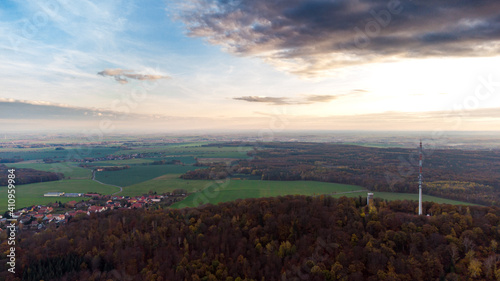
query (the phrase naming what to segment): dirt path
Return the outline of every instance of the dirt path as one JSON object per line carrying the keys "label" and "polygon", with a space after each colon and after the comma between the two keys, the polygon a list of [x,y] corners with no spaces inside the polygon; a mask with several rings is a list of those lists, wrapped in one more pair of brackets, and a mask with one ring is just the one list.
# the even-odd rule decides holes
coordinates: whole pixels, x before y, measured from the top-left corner
{"label": "dirt path", "polygon": [[96,171],[94,170],[92,170],[92,180],[99,183],[103,185],[107,185],[111,186],[118,187],[120,190],[116,192],[111,194],[111,195],[115,195],[121,193],[123,190],[124,189],[120,186],[109,184],[103,183],[95,179],[95,175]]}

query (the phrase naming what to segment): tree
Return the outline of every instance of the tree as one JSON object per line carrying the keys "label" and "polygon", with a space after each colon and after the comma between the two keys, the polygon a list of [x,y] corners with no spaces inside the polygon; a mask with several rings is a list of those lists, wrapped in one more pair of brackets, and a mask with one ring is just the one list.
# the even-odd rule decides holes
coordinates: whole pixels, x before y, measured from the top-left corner
{"label": "tree", "polygon": [[479,278],[481,275],[482,271],[481,267],[482,265],[480,261],[476,259],[472,259],[474,260],[471,260],[468,268],[469,276],[473,278]]}

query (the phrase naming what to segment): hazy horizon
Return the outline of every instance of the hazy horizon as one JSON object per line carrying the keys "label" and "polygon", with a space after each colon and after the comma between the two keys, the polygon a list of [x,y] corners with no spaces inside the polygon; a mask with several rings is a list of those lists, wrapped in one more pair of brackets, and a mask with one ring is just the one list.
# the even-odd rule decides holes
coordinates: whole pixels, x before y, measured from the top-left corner
{"label": "hazy horizon", "polygon": [[0,83],[0,132],[80,132],[97,131],[103,134],[123,132],[156,132],[260,130],[275,132],[302,130],[441,131],[500,131],[500,23],[496,11],[500,10],[500,3],[490,0],[430,4],[408,1],[317,1],[295,0],[288,2],[256,0],[249,4],[245,1],[192,0],[188,1],[117,1],[68,2],[4,1],[0,7],[2,26],[0,34],[5,40],[0,45]]}

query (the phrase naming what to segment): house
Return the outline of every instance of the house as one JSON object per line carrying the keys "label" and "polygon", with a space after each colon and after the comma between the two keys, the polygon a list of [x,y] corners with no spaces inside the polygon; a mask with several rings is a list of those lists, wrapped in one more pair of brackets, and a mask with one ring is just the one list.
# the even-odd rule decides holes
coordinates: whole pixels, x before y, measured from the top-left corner
{"label": "house", "polygon": [[65,215],[71,217],[77,216],[75,215],[77,214],[76,211],[71,211],[73,212],[66,212]]}
{"label": "house", "polygon": [[38,213],[40,214],[41,212],[42,214],[45,213],[49,213],[54,210],[53,209],[52,207],[42,206],[38,209]]}
{"label": "house", "polygon": [[105,211],[106,209],[106,207],[100,206],[90,206],[88,209],[88,210],[87,214],[99,212]]}
{"label": "house", "polygon": [[44,215],[42,214],[36,214],[32,216],[36,219],[43,219],[44,217]]}
{"label": "house", "polygon": [[130,209],[138,209],[143,207],[143,205],[139,203],[135,203],[131,205]]}
{"label": "house", "polygon": [[65,204],[70,208],[74,208],[77,203],[77,202],[73,200],[74,201],[70,201]]}
{"label": "house", "polygon": [[74,217],[80,214],[86,214],[88,213],[82,210],[77,210],[75,211],[67,212],[64,214],[68,217]]}
{"label": "house", "polygon": [[64,219],[66,218],[65,215],[61,214],[56,216],[55,215],[55,219],[58,221],[66,220]]}
{"label": "house", "polygon": [[75,207],[78,208],[86,207],[87,205],[87,203],[85,202],[79,202],[75,204]]}
{"label": "house", "polygon": [[51,214],[47,214],[43,219],[44,221],[48,220],[49,222],[53,220],[54,218],[55,217]]}

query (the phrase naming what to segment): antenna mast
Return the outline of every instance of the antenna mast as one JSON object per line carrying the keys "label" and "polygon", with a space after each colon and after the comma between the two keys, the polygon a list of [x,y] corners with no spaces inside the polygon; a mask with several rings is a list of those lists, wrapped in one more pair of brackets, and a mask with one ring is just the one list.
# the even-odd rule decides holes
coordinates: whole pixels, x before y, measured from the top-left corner
{"label": "antenna mast", "polygon": [[419,207],[418,214],[421,215],[422,215],[422,142],[420,139],[419,154]]}

